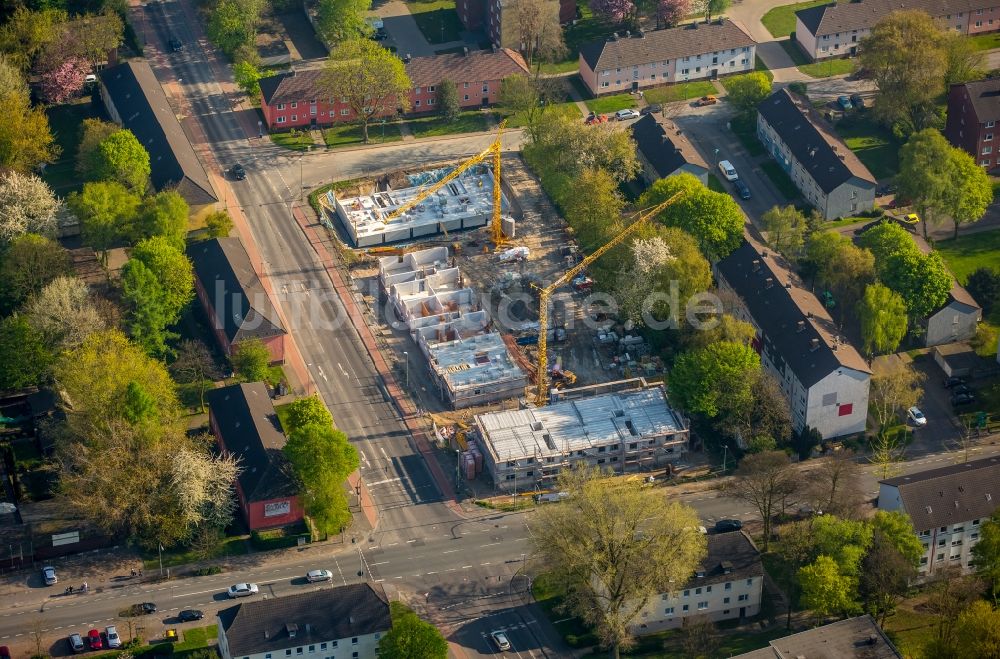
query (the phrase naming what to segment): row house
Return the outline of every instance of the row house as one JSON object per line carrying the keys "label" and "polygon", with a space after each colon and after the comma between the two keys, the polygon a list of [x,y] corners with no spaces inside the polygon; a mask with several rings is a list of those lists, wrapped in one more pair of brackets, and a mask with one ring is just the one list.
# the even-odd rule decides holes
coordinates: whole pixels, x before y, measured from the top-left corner
{"label": "row house", "polygon": [[[409,112],[416,114],[437,111],[438,86],[444,79],[456,83],[460,107],[471,108],[494,104],[499,101],[501,81],[509,76],[527,74],[529,70],[522,56],[511,49],[498,49],[493,51],[474,51],[413,58],[405,67],[413,86],[409,94]],[[355,121],[359,118],[344,99],[324,97],[322,90],[323,69],[308,69],[283,73],[261,79],[261,108],[269,129],[278,129],[330,125],[334,123]],[[386,115],[397,114],[394,109]]]}
{"label": "row house", "polygon": [[670,83],[709,78],[750,71],[755,67],[756,43],[748,33],[730,19],[720,19],[707,24],[697,22],[677,27],[611,37],[606,41],[587,44],[581,47],[579,55],[579,73],[586,86],[595,95],[637,91],[641,89]]}
{"label": "row house", "polygon": [[764,647],[743,654],[732,656],[731,659],[810,659],[814,658],[839,659],[904,659],[902,655],[872,617],[867,615],[842,620],[772,640]]}
{"label": "row house", "polygon": [[826,439],[863,432],[866,426],[871,370],[857,350],[840,335],[833,320],[822,303],[795,275],[780,255],[747,238],[741,246],[713,266],[719,289],[731,291],[740,301],[734,310],[734,316],[753,325],[757,332],[752,345],[760,355],[762,366],[776,378],[782,392],[789,401],[794,429],[799,432],[806,426],[814,428]]}
{"label": "row house", "polygon": [[879,482],[878,509],[890,511],[899,510],[908,515],[925,552],[920,561],[919,570],[920,576],[927,576],[952,565],[969,571],[972,558],[971,550],[980,538],[981,526],[995,511],[1000,500],[1000,457],[991,457],[886,479]]}
{"label": "row house", "polygon": [[707,186],[709,168],[707,164],[681,129],[668,118],[647,114],[632,124],[631,131],[638,148],[638,157],[643,169],[643,177],[649,185],[660,179],[683,173],[690,173]]}
{"label": "row house", "polygon": [[809,104],[806,100],[785,88],[774,93],[758,105],[757,136],[769,154],[790,177],[805,199],[827,220],[856,215],[873,209],[877,179]]}
{"label": "row house", "polygon": [[996,172],[1000,169],[1000,77],[952,85],[949,91],[946,127],[944,133],[951,144],[968,152],[986,170]]}
{"label": "row house", "polygon": [[[456,12],[463,26],[470,31],[484,31],[494,46],[500,48],[511,48],[517,50],[524,50],[526,45],[521,35],[517,14],[520,4],[514,0],[456,0]],[[560,24],[569,23],[576,18],[577,6],[575,0],[536,0],[542,12],[556,13]]]}
{"label": "row house", "polygon": [[944,28],[968,35],[1000,30],[1000,0],[862,0],[857,2],[831,3],[797,11],[794,37],[801,50],[812,60],[856,55],[862,39],[870,34],[871,28],[880,20],[894,11],[909,10],[924,11],[939,22]]}

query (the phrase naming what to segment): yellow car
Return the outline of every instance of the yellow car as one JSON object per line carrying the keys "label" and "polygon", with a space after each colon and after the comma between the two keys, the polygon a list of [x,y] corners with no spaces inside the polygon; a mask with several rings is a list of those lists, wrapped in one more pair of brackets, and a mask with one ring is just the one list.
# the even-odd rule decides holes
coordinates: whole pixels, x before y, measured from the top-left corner
{"label": "yellow car", "polygon": [[919,223],[920,219],[918,215],[914,213],[910,213],[899,220],[902,222],[908,224],[914,225]]}

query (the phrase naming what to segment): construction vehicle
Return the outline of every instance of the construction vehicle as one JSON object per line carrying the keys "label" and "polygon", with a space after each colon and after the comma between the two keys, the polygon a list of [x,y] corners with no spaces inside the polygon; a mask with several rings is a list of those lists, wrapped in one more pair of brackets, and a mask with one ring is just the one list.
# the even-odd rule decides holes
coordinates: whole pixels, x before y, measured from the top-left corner
{"label": "construction vehicle", "polygon": [[[548,328],[549,300],[553,292],[561,286],[571,281],[588,266],[631,235],[649,219],[657,215],[686,194],[682,190],[661,203],[638,212],[639,217],[619,232],[616,236],[583,259],[575,266],[567,271],[546,287],[539,289],[539,328]],[[548,386],[549,373],[547,348],[548,340],[547,332],[543,331],[539,333],[538,352],[538,364],[536,370],[536,379],[535,404],[542,407],[547,403],[549,395]]]}
{"label": "construction vehicle", "polygon": [[[502,208],[501,170],[502,136],[503,132],[506,127],[506,119],[498,127],[495,139],[486,149],[461,163],[439,181],[427,187],[408,202],[397,208],[382,219],[385,224],[389,224],[416,206],[466,171],[474,166],[492,158],[493,176],[493,204],[491,226],[491,237],[496,249],[510,243],[503,232],[501,212]],[[442,222],[441,229],[447,235]]]}

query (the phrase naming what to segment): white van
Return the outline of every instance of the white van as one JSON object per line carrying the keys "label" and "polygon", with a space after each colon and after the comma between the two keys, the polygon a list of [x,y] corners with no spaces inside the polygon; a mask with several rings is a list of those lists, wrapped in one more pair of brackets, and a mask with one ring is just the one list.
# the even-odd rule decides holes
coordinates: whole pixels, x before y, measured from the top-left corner
{"label": "white van", "polygon": [[570,497],[569,492],[557,492],[555,493],[551,493],[539,494],[534,497],[535,503],[543,503],[560,502]]}
{"label": "white van", "polygon": [[735,169],[731,163],[727,160],[722,160],[718,165],[719,170],[728,181],[734,181],[739,178]]}

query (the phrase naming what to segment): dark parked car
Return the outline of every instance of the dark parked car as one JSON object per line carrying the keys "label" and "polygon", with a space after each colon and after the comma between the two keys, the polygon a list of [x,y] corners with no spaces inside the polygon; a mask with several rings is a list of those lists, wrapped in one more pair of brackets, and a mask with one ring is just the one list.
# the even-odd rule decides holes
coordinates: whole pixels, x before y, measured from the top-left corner
{"label": "dark parked car", "polygon": [[231,168],[230,172],[232,176],[235,180],[244,180],[246,177],[246,170],[241,164],[237,163]]}
{"label": "dark parked car", "polygon": [[953,407],[969,405],[975,402],[975,395],[972,392],[956,394],[951,397],[951,403]]}
{"label": "dark parked car", "polygon": [[640,115],[653,114],[660,113],[663,109],[661,104],[657,103],[653,103],[644,107],[640,110]]}
{"label": "dark parked car", "polygon": [[841,110],[846,111],[851,111],[852,107],[851,99],[846,95],[842,95],[837,98],[837,104]]}
{"label": "dark parked car", "polygon": [[965,384],[960,384],[952,387],[952,395],[966,394],[975,395],[975,391]]}
{"label": "dark parked car", "polygon": [[718,521],[717,521],[714,528],[718,532],[727,532],[738,531],[742,529],[742,522],[737,519],[723,519]]}
{"label": "dark parked car", "polygon": [[179,620],[183,622],[189,622],[194,621],[201,620],[204,616],[203,612],[199,610],[181,610],[178,615]]}
{"label": "dark parked car", "polygon": [[178,52],[183,50],[183,44],[180,40],[175,37],[169,39],[168,44],[170,48],[173,52]]}
{"label": "dark parked car", "polygon": [[406,53],[401,60],[405,63],[410,63],[412,59],[412,55],[410,53]]}
{"label": "dark parked car", "polygon": [[850,96],[850,100],[853,106],[857,109],[863,109],[866,107],[864,99],[858,94],[853,94]]}
{"label": "dark parked car", "polygon": [[749,188],[746,184],[742,179],[736,179],[733,183],[741,199],[747,200],[751,198],[751,193]]}
{"label": "dark parked car", "polygon": [[383,28],[379,28],[374,31],[373,38],[378,41],[386,40],[388,37],[387,31]]}
{"label": "dark parked car", "polygon": [[84,643],[83,639],[79,633],[73,633],[68,636],[67,641],[70,647],[73,652],[82,652],[86,649]]}
{"label": "dark parked car", "polygon": [[132,605],[131,612],[134,615],[145,615],[152,614],[157,612],[157,607],[154,603],[148,602],[141,603]]}
{"label": "dark parked car", "polygon": [[943,380],[943,386],[950,389],[957,386],[966,384],[965,380],[959,377],[949,377]]}

